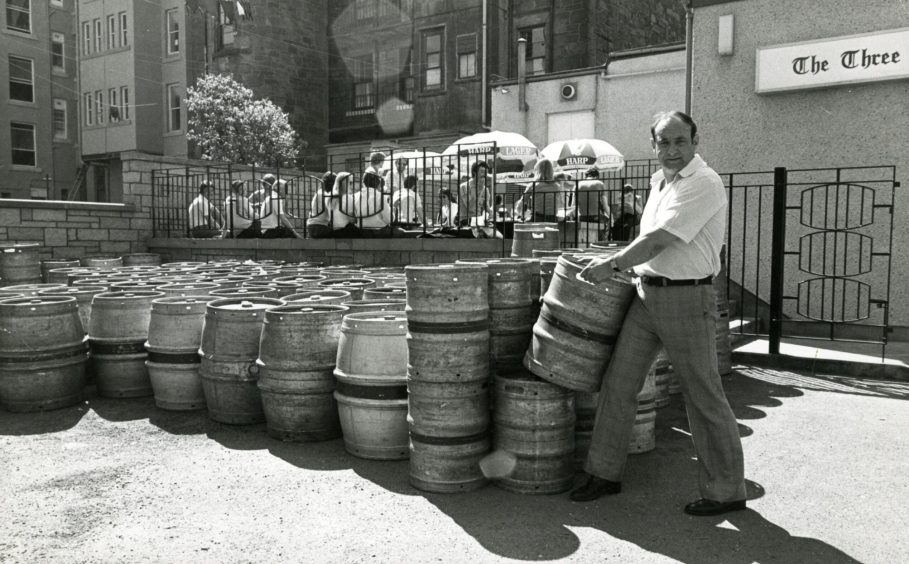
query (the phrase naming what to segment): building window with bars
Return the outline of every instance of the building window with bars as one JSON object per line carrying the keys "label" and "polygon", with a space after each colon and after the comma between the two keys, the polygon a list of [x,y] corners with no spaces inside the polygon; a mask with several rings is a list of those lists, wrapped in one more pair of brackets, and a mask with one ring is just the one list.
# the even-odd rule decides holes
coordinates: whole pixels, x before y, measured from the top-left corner
{"label": "building window with bars", "polygon": [[93,100],[92,95],[90,92],[83,94],[83,100],[85,123],[88,127],[94,124]]}
{"label": "building window with bars", "polygon": [[546,72],[546,55],[545,32],[545,26],[537,26],[519,30],[520,38],[527,40],[525,57],[526,65],[526,71],[528,75],[542,74]]}
{"label": "building window with bars", "polygon": [[178,18],[179,14],[177,9],[170,9],[165,12],[166,24],[166,51],[168,55],[172,55],[179,54],[180,50],[180,27]]}
{"label": "building window with bars", "polygon": [[129,44],[128,41],[128,35],[127,12],[120,12],[119,15],[120,36],[120,40],[119,47],[125,47]]}
{"label": "building window with bars", "polygon": [[65,72],[65,37],[62,33],[54,32],[51,35],[51,60],[53,70],[60,72]]}
{"label": "building window with bars", "polygon": [[237,33],[234,21],[224,8],[220,2],[217,4],[218,14],[218,33],[219,49],[233,44]]}
{"label": "building window with bars", "polygon": [[182,127],[182,97],[179,84],[172,84],[167,86],[167,130],[170,132],[180,131]]}
{"label": "building window with bars", "polygon": [[376,103],[376,93],[374,69],[374,54],[356,56],[353,62],[354,94],[354,109],[367,109],[374,108]]}
{"label": "building window with bars", "polygon": [[111,50],[117,48],[118,33],[117,26],[117,15],[110,15],[106,17],[107,23],[107,49]]}
{"label": "building window with bars", "polygon": [[60,99],[53,99],[53,121],[52,125],[53,129],[53,135],[55,140],[66,140],[68,136],[67,125],[67,104],[66,100]]}
{"label": "building window with bars", "polygon": [[477,37],[475,33],[471,33],[457,36],[456,40],[458,56],[458,78],[461,79],[473,78],[477,77]]}
{"label": "building window with bars", "polygon": [[405,62],[399,78],[399,98],[408,104],[412,104],[414,100],[414,86],[415,82],[413,74],[413,48],[402,49],[402,58]]}
{"label": "building window with bars", "polygon": [[31,59],[9,56],[9,99],[24,102],[34,102],[34,85],[33,62]]}
{"label": "building window with bars", "polygon": [[36,167],[36,156],[35,125],[29,124],[12,122],[10,125],[11,129],[11,141],[12,165]]}
{"label": "building window with bars", "polygon": [[91,49],[92,45],[91,29],[91,22],[87,21],[82,23],[83,52],[84,56],[90,55],[92,51]]}
{"label": "building window with bars", "polygon": [[120,101],[122,109],[121,114],[121,120],[130,120],[129,92],[129,88],[126,86],[122,86],[120,89]]}
{"label": "building window with bars", "polygon": [[95,92],[95,110],[96,120],[99,125],[104,123],[104,119],[103,108],[104,107],[103,92],[99,90]]}
{"label": "building window with bars", "polygon": [[31,33],[31,0],[6,0],[6,15],[7,29],[24,33]]}
{"label": "building window with bars", "polygon": [[422,85],[424,90],[443,90],[444,82],[443,32],[442,29],[435,29],[422,32]]}
{"label": "building window with bars", "polygon": [[118,122],[120,121],[121,111],[118,101],[118,92],[117,88],[110,88],[108,91],[108,97],[109,119],[111,123]]}
{"label": "building window with bars", "polygon": [[102,27],[102,23],[100,18],[93,19],[93,28],[94,52],[98,53],[102,51],[102,43],[103,39]]}

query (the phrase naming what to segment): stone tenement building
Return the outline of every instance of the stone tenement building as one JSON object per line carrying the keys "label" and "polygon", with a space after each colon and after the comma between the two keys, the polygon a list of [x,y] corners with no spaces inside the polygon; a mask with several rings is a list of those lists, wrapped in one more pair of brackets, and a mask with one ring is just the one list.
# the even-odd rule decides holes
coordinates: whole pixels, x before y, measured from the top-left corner
{"label": "stone tenement building", "polygon": [[9,87],[0,91],[0,142],[0,169],[6,177],[2,197],[68,198],[120,202],[121,153],[131,151],[175,157],[198,156],[186,139],[185,90],[204,72],[228,73],[289,113],[292,126],[308,144],[305,157],[309,170],[358,164],[359,154],[375,147],[424,147],[439,150],[462,135],[483,130],[490,122],[489,84],[517,76],[517,39],[527,39],[527,73],[533,76],[601,66],[610,52],[681,41],[684,37],[684,9],[681,2],[664,0],[243,0],[47,0],[7,0],[0,51]]}

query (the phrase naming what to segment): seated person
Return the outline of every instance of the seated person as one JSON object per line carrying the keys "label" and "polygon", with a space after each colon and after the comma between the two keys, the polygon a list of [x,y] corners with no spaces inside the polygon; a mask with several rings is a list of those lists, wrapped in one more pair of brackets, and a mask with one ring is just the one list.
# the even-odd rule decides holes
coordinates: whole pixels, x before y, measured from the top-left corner
{"label": "seated person", "polygon": [[386,195],[382,192],[384,181],[380,175],[370,172],[365,172],[361,188],[353,196],[353,204],[354,210],[362,236],[367,237],[382,237],[391,235],[391,206]]}
{"label": "seated person", "polygon": [[459,225],[459,206],[449,189],[441,189],[439,193],[440,207],[437,222],[442,228],[457,228]]}
{"label": "seated person", "polygon": [[524,221],[545,222],[551,222],[564,221],[569,210],[568,201],[562,182],[555,180],[552,161],[544,158],[538,161],[534,168],[534,180],[526,189],[523,196],[524,204],[528,211],[524,215]]}
{"label": "seated person", "polygon": [[471,167],[471,178],[459,186],[458,203],[465,218],[469,218],[469,224],[473,226],[484,226],[493,218],[492,201],[491,195],[493,188],[492,178],[488,174],[489,165],[484,161],[476,161]]}
{"label": "seated person", "polygon": [[199,194],[191,203],[188,210],[189,236],[193,238],[219,238],[223,235],[224,223],[221,212],[210,200],[214,187],[209,181],[203,181],[199,187]]}
{"label": "seated person", "polygon": [[279,181],[274,184],[277,190],[273,190],[271,194],[266,197],[259,207],[261,218],[262,238],[303,238],[296,230],[287,213],[285,212],[283,203],[285,198],[287,183]]}
{"label": "seated person", "polygon": [[331,236],[337,238],[360,237],[360,230],[357,224],[355,205],[355,195],[351,187],[352,175],[348,172],[341,172],[335,177],[331,198],[331,205],[329,209],[331,220]]}
{"label": "seated person", "polygon": [[395,192],[392,198],[392,208],[396,223],[405,227],[417,227],[423,224],[422,202],[419,196],[416,192],[417,181],[417,177],[413,175],[409,175],[404,178],[403,187]]}
{"label": "seated person", "polygon": [[274,174],[268,173],[263,176],[259,181],[260,187],[252,193],[249,198],[250,204],[253,206],[260,206],[268,196],[273,194],[274,190],[273,189],[277,179]]}
{"label": "seated person", "polygon": [[254,219],[254,212],[246,193],[246,182],[242,180],[236,180],[231,183],[230,193],[225,202],[228,221],[225,227],[225,236],[239,238],[254,238],[260,236],[261,232],[258,220]]}
{"label": "seated person", "polygon": [[329,171],[324,174],[322,178],[322,189],[317,191],[314,195],[311,204],[309,217],[307,219],[307,232],[311,238],[323,238],[330,237],[332,233],[332,211],[337,209],[337,200],[332,197],[333,190],[336,179],[336,175]]}
{"label": "seated person", "polygon": [[585,173],[585,179],[578,184],[576,208],[579,234],[583,242],[595,242],[594,237],[598,240],[605,240],[607,236],[606,231],[610,224],[611,212],[609,204],[609,196],[604,184],[599,178],[599,171],[594,167],[590,167]]}

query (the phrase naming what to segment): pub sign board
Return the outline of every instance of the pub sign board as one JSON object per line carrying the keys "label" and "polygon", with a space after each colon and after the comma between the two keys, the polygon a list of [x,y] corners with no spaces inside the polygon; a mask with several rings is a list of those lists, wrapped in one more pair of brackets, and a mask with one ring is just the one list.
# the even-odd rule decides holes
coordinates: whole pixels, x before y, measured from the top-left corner
{"label": "pub sign board", "polygon": [[839,85],[902,79],[909,78],[909,27],[849,36],[756,48],[755,90],[757,94],[835,86]]}

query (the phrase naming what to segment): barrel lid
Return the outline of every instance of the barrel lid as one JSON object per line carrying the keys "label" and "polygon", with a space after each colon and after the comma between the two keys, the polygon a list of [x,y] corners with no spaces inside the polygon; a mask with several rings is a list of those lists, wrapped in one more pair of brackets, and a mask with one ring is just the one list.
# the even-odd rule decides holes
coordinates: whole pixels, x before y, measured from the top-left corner
{"label": "barrel lid", "polygon": [[217,296],[232,297],[255,296],[263,296],[266,294],[276,293],[276,289],[274,287],[266,286],[254,287],[256,286],[242,286],[244,287],[230,288],[223,288],[211,290],[210,295],[214,297]]}
{"label": "barrel lid", "polygon": [[267,310],[279,306],[285,305],[285,301],[280,299],[254,296],[239,298],[227,298],[219,299],[208,302],[208,308],[212,310],[237,311],[250,311],[250,312]]}
{"label": "barrel lid", "polygon": [[95,295],[95,300],[130,300],[137,301],[153,299],[166,296],[163,292],[158,291],[140,290],[114,290]]}
{"label": "barrel lid", "polygon": [[375,280],[370,278],[342,278],[338,279],[332,279],[320,281],[317,285],[327,287],[351,287],[355,288],[362,287],[366,287],[375,284]]}
{"label": "barrel lid", "polygon": [[63,288],[67,287],[63,284],[47,283],[40,283],[38,284],[24,284],[7,286],[3,288],[3,291],[16,292],[37,292],[42,290]]}
{"label": "barrel lid", "polygon": [[31,296],[5,299],[0,301],[0,306],[5,307],[22,307],[71,303],[76,304],[76,298],[71,296],[59,295],[45,295],[41,296]]}
{"label": "barrel lid", "polygon": [[328,280],[326,276],[318,274],[298,274],[294,275],[282,276],[273,278],[272,281],[278,284],[291,284],[299,282],[303,282],[307,283]]}
{"label": "barrel lid", "polygon": [[268,316],[288,314],[293,315],[297,314],[302,315],[333,314],[342,314],[350,310],[348,307],[343,305],[327,304],[292,303],[280,306],[270,309],[267,313]]}
{"label": "barrel lid", "polygon": [[408,265],[405,268],[405,274],[416,272],[456,272],[461,271],[466,272],[483,270],[487,268],[485,263],[462,263],[457,263],[428,264]]}
{"label": "barrel lid", "polygon": [[343,290],[327,290],[321,290],[305,292],[302,292],[284,297],[283,299],[288,302],[310,301],[315,302],[328,299],[348,298],[352,295],[350,292]]}
{"label": "barrel lid", "polygon": [[13,253],[33,250],[37,250],[41,245],[38,243],[15,243],[11,244],[3,244],[0,247],[0,251],[7,253]]}
{"label": "barrel lid", "polygon": [[151,288],[152,289],[156,288],[162,284],[147,280],[125,280],[117,281],[112,284],[112,288],[125,289],[137,289],[142,288],[147,289]]}
{"label": "barrel lid", "polygon": [[177,306],[207,305],[211,301],[208,297],[190,296],[178,296],[176,297],[167,297],[157,298],[152,301],[152,309],[162,306],[168,306],[170,305]]}
{"label": "barrel lid", "polygon": [[80,285],[80,286],[53,288],[39,291],[38,294],[42,296],[65,295],[71,295],[94,294],[107,291],[109,287],[103,286]]}
{"label": "barrel lid", "polygon": [[406,287],[396,286],[382,286],[384,287],[370,288],[369,291],[370,293],[375,294],[375,293],[386,294],[393,296],[402,295],[406,295]]}
{"label": "barrel lid", "polygon": [[185,282],[171,282],[158,286],[158,290],[164,290],[199,289],[210,290],[219,288],[220,287],[217,283],[198,281],[187,281]]}
{"label": "barrel lid", "polygon": [[326,266],[322,267],[322,270],[361,270],[364,265],[360,264],[350,264],[346,265],[334,265]]}
{"label": "barrel lid", "polygon": [[354,300],[343,302],[341,305],[349,307],[351,311],[355,311],[359,308],[369,307],[372,308],[383,308],[382,311],[401,311],[403,312],[406,305],[406,300],[390,299],[363,299],[361,300]]}

